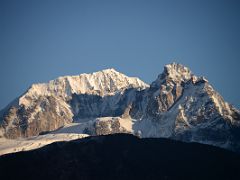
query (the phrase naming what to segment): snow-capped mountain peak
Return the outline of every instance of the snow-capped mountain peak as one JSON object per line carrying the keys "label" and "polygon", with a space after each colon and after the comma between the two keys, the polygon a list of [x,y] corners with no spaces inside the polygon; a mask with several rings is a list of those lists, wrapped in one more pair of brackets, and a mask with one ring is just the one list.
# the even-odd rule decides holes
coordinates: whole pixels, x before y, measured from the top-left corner
{"label": "snow-capped mountain peak", "polygon": [[111,95],[129,88],[137,88],[144,89],[148,87],[149,85],[145,83],[138,78],[133,77],[129,77],[123,74],[116,71],[115,69],[111,68],[112,69],[107,69],[93,73],[89,74],[84,73],[76,76],[66,76],[60,77],[47,83],[33,84],[24,95],[20,97],[19,101],[19,105],[23,104],[23,105],[27,106],[31,105],[32,99],[38,98],[40,96],[55,96],[61,99],[70,100],[73,94],[89,94],[102,96]]}
{"label": "snow-capped mountain peak", "polygon": [[[135,77],[129,77],[111,68],[89,74],[86,73],[74,76],[63,76],[45,83],[33,84],[24,94],[2,111],[1,125],[4,130],[3,134],[7,137],[13,138],[33,136],[45,131],[52,131],[73,121],[73,119],[77,119],[88,116],[91,117],[103,116],[109,114],[109,115],[118,114],[123,111],[125,106],[120,111],[116,103],[122,102],[121,98],[127,89],[134,94],[136,91],[140,91],[149,87],[149,85]],[[129,94],[129,99],[134,99],[134,95]]]}
{"label": "snow-capped mountain peak", "polygon": [[[135,77],[129,77],[119,72],[112,68],[89,74],[84,73],[76,76],[66,76],[60,77],[47,83],[34,84],[16,101],[2,111],[3,116],[1,118],[2,135],[8,138],[29,137],[48,131],[52,131],[62,127],[67,127],[63,132],[68,132],[72,127],[75,133],[93,135],[117,133],[121,132],[128,133],[132,133],[142,137],[165,137],[177,139],[183,141],[190,141],[205,143],[240,151],[240,111],[227,103],[224,100],[214,89],[205,77],[198,77],[193,74],[190,69],[180,64],[173,63],[165,66],[163,71],[150,86],[139,79]],[[75,126],[71,127],[71,123],[80,123]]]}

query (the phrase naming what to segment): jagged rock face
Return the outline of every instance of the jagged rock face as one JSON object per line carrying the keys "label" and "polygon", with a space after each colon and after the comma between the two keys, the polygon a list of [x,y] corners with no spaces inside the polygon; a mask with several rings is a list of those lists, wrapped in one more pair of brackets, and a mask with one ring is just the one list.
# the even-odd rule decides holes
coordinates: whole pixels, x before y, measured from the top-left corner
{"label": "jagged rock face", "polygon": [[[177,64],[173,63],[173,64],[166,65],[164,68],[164,72],[158,76],[158,78],[151,84],[149,89],[146,90],[140,94],[138,94],[137,99],[138,99],[134,104],[134,105],[137,110],[138,117],[139,116],[143,116],[144,114],[151,117],[155,117],[164,112],[168,111],[177,100],[181,97],[185,83],[194,77],[189,69],[179,64]],[[136,110],[132,110],[133,117],[136,112],[134,112]]]}
{"label": "jagged rock face", "polygon": [[151,102],[148,107],[147,106],[149,112],[147,113],[150,115],[155,116],[160,113],[168,111],[171,106],[177,101],[182,94],[183,93],[184,83],[188,81],[192,76],[192,74],[190,70],[183,66],[182,65],[172,64],[173,65],[168,65],[164,67],[164,72],[158,76],[157,80],[156,80],[152,83],[149,91],[150,99]]}
{"label": "jagged rock face", "polygon": [[[45,131],[52,131],[72,122],[82,122],[80,126],[85,127],[82,133],[93,135],[102,135],[122,132],[127,133],[133,133],[142,137],[167,137],[189,142],[190,141],[205,143],[227,148],[240,152],[240,114],[239,110],[228,104],[223,99],[212,87],[204,77],[197,77],[187,68],[180,64],[172,63],[164,67],[164,70],[150,86],[138,79],[128,77],[112,69],[105,70],[91,74],[82,74],[78,76],[70,76],[62,77],[44,84],[35,84],[23,95],[18,99],[18,103],[14,104],[5,110],[2,123],[3,133],[6,137],[12,138],[33,136]],[[124,128],[125,122],[131,120]],[[109,117],[104,119],[100,117]]]}
{"label": "jagged rock face", "polygon": [[[212,144],[218,146],[225,147],[232,146],[234,149],[239,151],[239,145],[232,145],[240,140],[235,140],[236,136],[230,131],[234,127],[240,130],[239,125],[240,119],[233,117],[234,110],[232,108],[228,103],[225,103],[220,95],[214,91],[212,87],[206,82],[201,83],[196,85],[190,84],[183,96],[184,101],[181,100],[178,104],[179,108],[179,112],[175,122],[174,134],[174,138],[181,139],[185,141],[189,141],[202,142],[208,144]],[[192,88],[193,85],[196,89]]]}
{"label": "jagged rock face", "polygon": [[232,149],[240,151],[240,147],[238,141],[240,136],[232,133],[233,128],[235,132],[240,131],[240,124],[239,111],[234,108],[229,104],[224,102],[223,98],[215,91],[205,78],[194,76],[187,68],[177,64],[166,65],[164,72],[151,84],[150,88],[144,91],[144,107],[140,107],[139,102],[135,105],[138,110],[142,108],[141,117],[143,120],[136,123],[136,127],[141,133],[141,137],[167,137],[189,142],[192,141],[205,143],[223,147],[227,147],[231,146]]}
{"label": "jagged rock face", "polygon": [[17,107],[12,106],[9,110],[5,115],[3,121],[3,126],[5,130],[5,137],[9,138],[28,137],[37,135],[42,132],[51,131],[63,126],[67,123],[72,122],[72,113],[67,104],[62,101],[60,101],[53,96],[49,96],[45,97],[40,96],[37,100],[34,101],[32,106],[26,107],[25,105],[21,105]]}
{"label": "jagged rock face", "polygon": [[95,131],[94,135],[103,135],[119,133],[127,132],[127,130],[122,127],[121,126],[120,121],[119,123],[119,119],[111,118],[113,119],[103,120],[99,120],[95,122],[94,127]]}
{"label": "jagged rock face", "polygon": [[140,92],[135,88],[130,88],[123,91],[117,93],[113,95],[101,96],[97,95],[81,94],[75,94],[72,96],[72,100],[70,102],[74,115],[74,120],[91,118],[104,117],[112,116],[117,117],[115,116],[120,116],[124,113],[127,108],[135,99],[137,92]]}

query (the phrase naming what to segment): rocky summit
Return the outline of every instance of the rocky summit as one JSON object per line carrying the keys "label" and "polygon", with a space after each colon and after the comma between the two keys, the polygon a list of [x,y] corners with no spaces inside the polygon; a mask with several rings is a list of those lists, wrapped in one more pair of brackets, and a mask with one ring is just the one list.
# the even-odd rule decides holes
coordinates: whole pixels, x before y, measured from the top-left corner
{"label": "rocky summit", "polygon": [[13,139],[21,137],[25,138],[50,133],[73,133],[91,135],[103,135],[117,133],[127,133],[134,134],[142,138],[151,137],[163,137],[188,142],[197,142],[221,147],[235,151],[240,152],[240,111],[224,100],[219,93],[215,91],[206,78],[202,77],[198,77],[191,72],[190,69],[180,64],[173,63],[165,66],[163,72],[149,85],[137,78],[133,77],[129,77],[113,69],[109,69],[89,74],[82,74],[75,76],[68,76],[60,77],[47,83],[38,84],[34,84],[22,95],[16,99],[0,112],[1,134],[2,138]]}

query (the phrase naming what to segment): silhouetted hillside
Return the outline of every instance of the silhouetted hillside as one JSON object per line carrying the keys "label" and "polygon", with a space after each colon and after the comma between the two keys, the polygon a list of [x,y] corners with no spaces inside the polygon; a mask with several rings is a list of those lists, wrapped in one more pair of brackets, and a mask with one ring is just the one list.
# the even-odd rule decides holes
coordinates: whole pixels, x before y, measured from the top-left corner
{"label": "silhouetted hillside", "polygon": [[194,143],[185,143],[166,139],[156,138],[140,139],[132,135],[124,134],[116,134],[112,135],[93,137],[67,142],[54,143],[37,150],[6,155],[0,157],[0,180],[19,179],[32,179],[36,180],[53,179],[82,179],[86,180],[103,179],[109,179],[113,180],[122,179],[189,179],[224,179],[228,180],[233,179],[240,179],[240,155],[226,150],[211,146]]}

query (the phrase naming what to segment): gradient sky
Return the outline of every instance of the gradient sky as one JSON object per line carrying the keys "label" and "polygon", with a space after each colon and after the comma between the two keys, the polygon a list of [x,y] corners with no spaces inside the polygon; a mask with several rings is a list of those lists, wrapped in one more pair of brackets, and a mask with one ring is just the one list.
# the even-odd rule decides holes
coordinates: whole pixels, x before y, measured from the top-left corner
{"label": "gradient sky", "polygon": [[23,93],[32,83],[45,82],[63,75],[74,75],[86,72],[92,72],[112,67],[128,76],[137,76],[146,82],[151,83],[163,70],[163,66],[174,61],[186,65],[197,75],[204,75],[228,102],[240,108],[240,71],[240,1],[226,0],[201,0],[197,1],[193,0],[167,0],[163,1],[141,0],[63,0],[0,0],[0,108],[2,108],[15,98]]}

